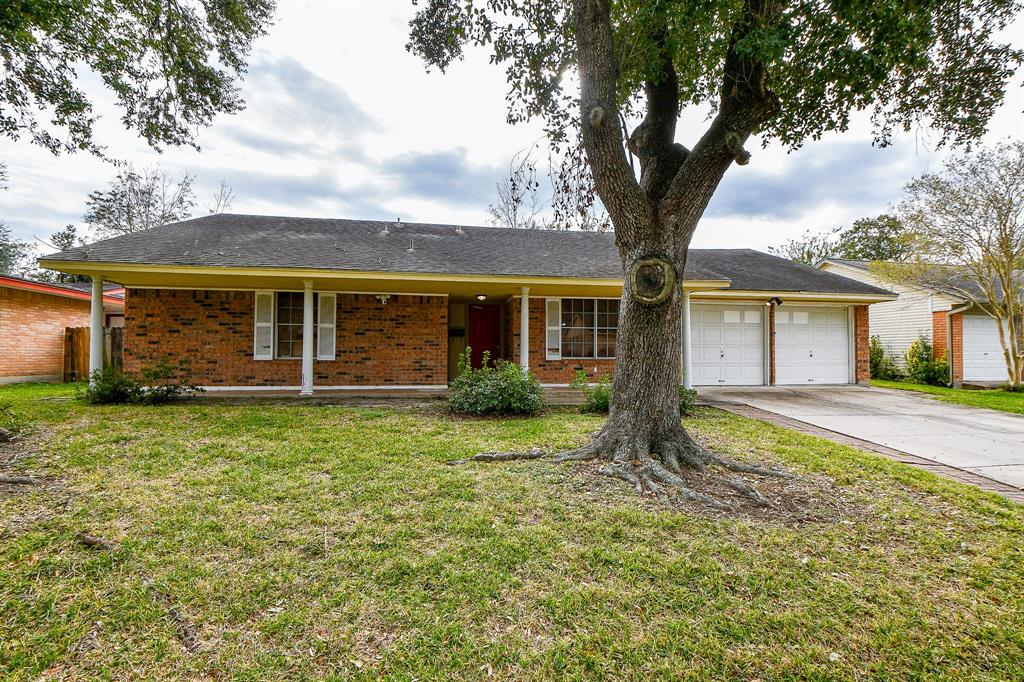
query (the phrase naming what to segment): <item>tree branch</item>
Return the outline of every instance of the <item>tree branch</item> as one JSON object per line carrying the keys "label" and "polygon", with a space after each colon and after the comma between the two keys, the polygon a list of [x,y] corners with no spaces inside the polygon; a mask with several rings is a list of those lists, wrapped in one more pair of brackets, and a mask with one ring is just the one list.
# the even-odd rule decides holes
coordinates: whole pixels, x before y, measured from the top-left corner
{"label": "tree branch", "polygon": [[744,147],[747,138],[778,111],[778,98],[767,88],[765,64],[760,58],[742,55],[736,45],[756,31],[777,21],[780,14],[780,5],[772,0],[745,0],[743,10],[733,27],[724,65],[719,111],[706,131],[678,169],[667,190],[659,208],[663,217],[681,231],[674,242],[684,251],[700,217],[728,167],[734,162],[744,166],[751,156]]}
{"label": "tree branch", "polygon": [[672,56],[667,47],[667,23],[663,23],[652,40],[659,46],[660,72],[656,78],[650,78],[645,82],[646,112],[645,118],[629,138],[629,149],[639,158],[641,166],[640,186],[650,201],[657,202],[661,200],[689,152],[684,146],[675,142],[676,125],[679,113],[679,84]]}
{"label": "tree branch", "polygon": [[633,173],[625,152],[617,102],[618,63],[615,54],[608,0],[575,0],[574,7],[581,99],[581,129],[583,144],[591,167],[596,189],[612,219],[617,240],[622,244],[635,241],[645,227],[650,225],[653,211]]}

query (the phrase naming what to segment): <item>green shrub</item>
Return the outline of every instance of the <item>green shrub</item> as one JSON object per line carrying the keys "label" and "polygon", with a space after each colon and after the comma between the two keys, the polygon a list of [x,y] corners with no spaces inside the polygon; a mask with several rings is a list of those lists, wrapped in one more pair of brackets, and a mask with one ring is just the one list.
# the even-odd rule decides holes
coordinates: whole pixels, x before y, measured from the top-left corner
{"label": "green shrub", "polygon": [[142,387],[138,381],[113,367],[105,367],[91,373],[88,384],[81,396],[86,402],[93,404],[123,404],[139,402],[144,392]]}
{"label": "green shrub", "polygon": [[609,414],[612,392],[611,378],[606,374],[600,376],[595,386],[590,386],[588,374],[581,370],[577,370],[575,377],[570,386],[583,392],[584,402],[580,409],[585,413]]}
{"label": "green shrub", "polygon": [[694,389],[679,385],[679,407],[681,416],[690,416],[694,413],[696,405],[697,391]]}
{"label": "green shrub", "polygon": [[[584,401],[581,410],[586,413],[609,414],[612,394],[612,386],[608,375],[601,375],[595,385],[590,385],[588,376],[583,370],[578,370],[573,381],[570,386],[583,391]],[[693,414],[696,404],[697,390],[679,385],[679,411],[682,416],[689,416]]]}
{"label": "green shrub", "polygon": [[544,398],[542,388],[531,372],[522,369],[519,365],[500,359],[491,365],[489,353],[484,353],[483,368],[473,369],[470,362],[471,350],[468,346],[459,361],[459,375],[449,384],[449,407],[455,413],[479,416],[536,415],[544,408]]}
{"label": "green shrub", "polygon": [[144,370],[140,373],[144,390],[140,402],[147,404],[163,404],[175,401],[202,391],[203,389],[193,384],[175,380],[175,375],[183,368],[185,364],[173,365],[164,359],[155,365]]}
{"label": "green shrub", "polygon": [[869,354],[870,364],[870,376],[873,379],[886,380],[899,380],[902,376],[902,372],[886,349],[877,335],[870,338]]}
{"label": "green shrub", "polygon": [[916,383],[939,386],[948,384],[949,378],[949,364],[945,358],[936,358],[931,344],[927,338],[922,335],[912,343],[906,352],[906,370],[908,379]]}
{"label": "green shrub", "polygon": [[182,365],[172,365],[166,359],[140,372],[141,381],[134,378],[113,367],[106,367],[91,374],[89,382],[81,396],[87,402],[94,404],[164,404],[204,390],[192,384],[175,380],[174,376]]}

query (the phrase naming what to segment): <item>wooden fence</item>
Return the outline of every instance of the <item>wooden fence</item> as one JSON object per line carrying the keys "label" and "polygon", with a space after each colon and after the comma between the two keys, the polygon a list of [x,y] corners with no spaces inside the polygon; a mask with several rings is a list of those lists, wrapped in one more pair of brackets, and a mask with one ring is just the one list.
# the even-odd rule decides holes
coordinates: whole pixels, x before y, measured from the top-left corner
{"label": "wooden fence", "polygon": [[[90,327],[70,327],[65,329],[63,381],[71,382],[88,379],[89,370],[90,334]],[[110,327],[104,329],[104,366],[112,366],[119,370],[123,369],[123,336],[124,329],[119,327]]]}

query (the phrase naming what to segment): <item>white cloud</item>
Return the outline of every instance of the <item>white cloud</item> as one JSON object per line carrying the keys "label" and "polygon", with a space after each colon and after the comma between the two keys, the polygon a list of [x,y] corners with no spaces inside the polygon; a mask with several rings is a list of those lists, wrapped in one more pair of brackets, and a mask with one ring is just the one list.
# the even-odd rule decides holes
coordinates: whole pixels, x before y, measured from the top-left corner
{"label": "white cloud", "polygon": [[[235,212],[483,224],[499,178],[514,154],[541,139],[540,124],[512,127],[506,123],[504,71],[489,64],[486,53],[474,51],[444,74],[427,72],[419,59],[404,50],[412,3],[352,2],[340,3],[280,3],[276,23],[257,45],[243,91],[249,107],[238,115],[221,118],[198,135],[202,150],[170,149],[158,154],[121,129],[118,113],[97,82],[86,85],[98,98],[97,110],[104,118],[98,132],[112,157],[128,159],[138,166],[159,164],[172,173],[187,171],[197,174],[198,211],[204,210],[222,177],[236,189]],[[826,229],[883,211],[911,176],[939,162],[943,156],[929,149],[926,134],[900,136],[889,150],[871,147],[870,126],[860,117],[845,135],[830,135],[791,154],[777,146],[756,150],[750,166],[731,168],[695,237],[695,246],[765,248],[810,229]],[[88,191],[102,188],[118,169],[90,156],[55,157],[24,142],[4,142],[3,154],[10,171],[10,191],[0,194],[0,216],[22,239],[47,236],[69,222],[80,222]],[[1018,80],[992,124],[989,139],[1024,135],[1024,97]],[[687,112],[679,126],[681,143],[691,145],[706,124],[703,112]],[[1011,41],[1024,46],[1024,22],[1018,22],[1008,34]]]}

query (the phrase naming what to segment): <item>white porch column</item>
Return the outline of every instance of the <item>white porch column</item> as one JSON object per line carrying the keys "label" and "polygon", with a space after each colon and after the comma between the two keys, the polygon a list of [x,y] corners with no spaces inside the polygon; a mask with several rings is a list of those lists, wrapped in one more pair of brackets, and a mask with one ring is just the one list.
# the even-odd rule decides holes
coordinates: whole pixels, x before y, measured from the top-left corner
{"label": "white porch column", "polygon": [[314,303],[313,282],[307,279],[304,283],[303,335],[302,348],[302,387],[299,395],[313,395],[314,325]]}
{"label": "white porch column", "polygon": [[521,290],[520,321],[520,365],[523,370],[529,370],[529,287],[523,286]]}
{"label": "white porch column", "polygon": [[103,369],[104,342],[105,344],[103,317],[103,280],[102,276],[92,275],[92,287],[90,317],[90,339],[89,368],[90,382],[92,379],[93,373]]}
{"label": "white porch column", "polygon": [[684,387],[688,388],[692,388],[691,317],[691,294],[684,291],[681,315],[681,352],[683,380]]}

